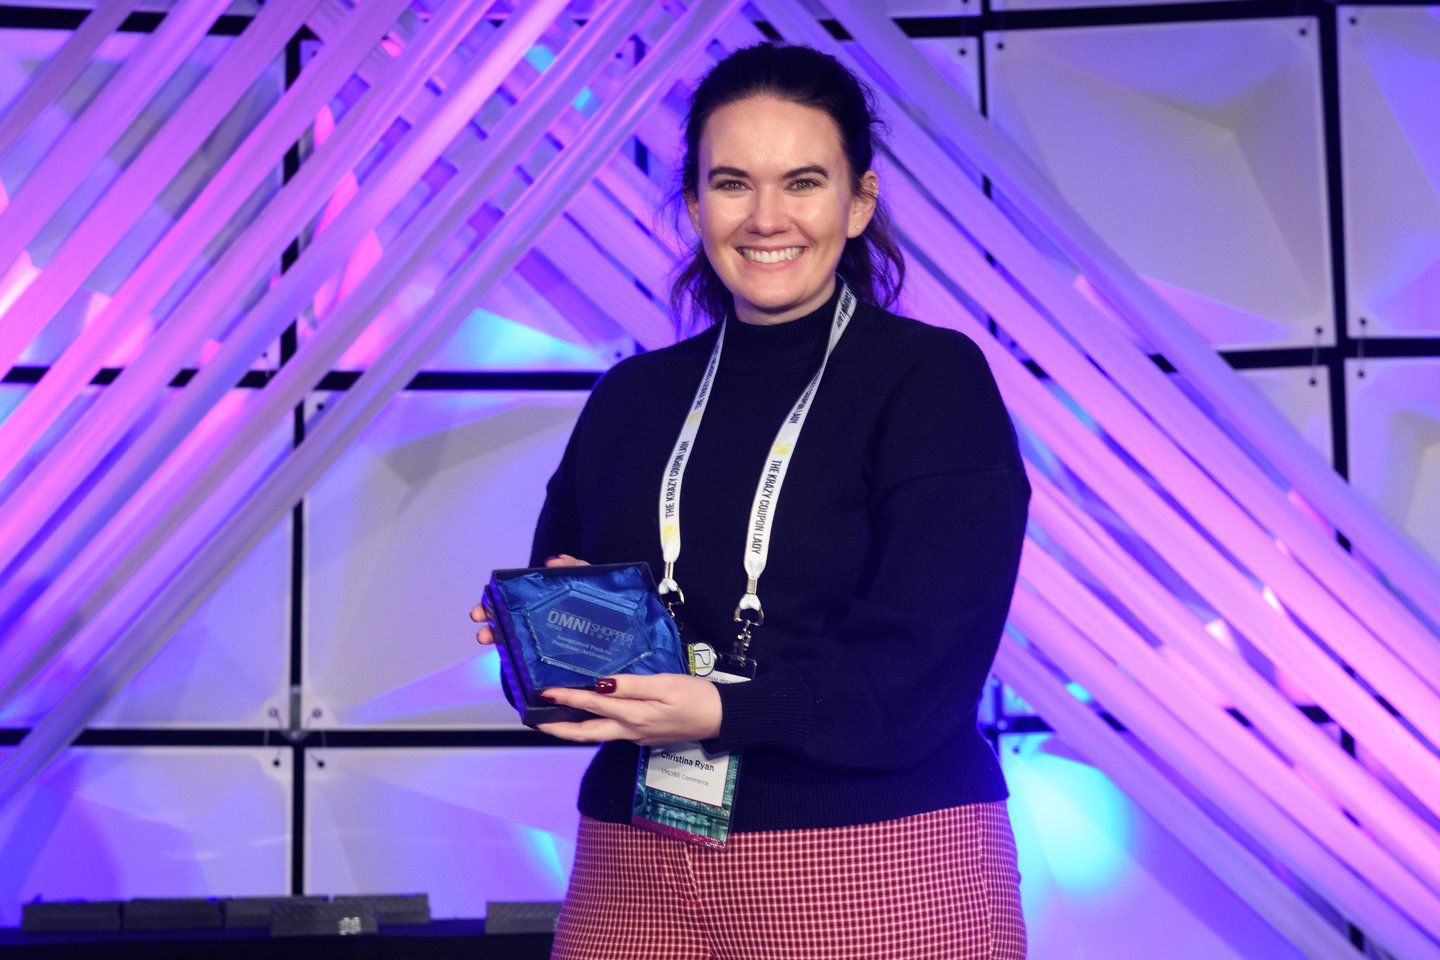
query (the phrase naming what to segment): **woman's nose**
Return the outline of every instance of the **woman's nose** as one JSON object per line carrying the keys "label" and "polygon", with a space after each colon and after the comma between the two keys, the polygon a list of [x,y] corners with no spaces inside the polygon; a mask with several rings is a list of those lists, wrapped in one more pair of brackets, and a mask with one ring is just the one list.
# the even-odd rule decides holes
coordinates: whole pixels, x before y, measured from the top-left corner
{"label": "woman's nose", "polygon": [[784,208],[783,198],[778,191],[766,188],[756,190],[750,216],[750,227],[754,232],[767,235],[783,231],[786,227],[786,216]]}

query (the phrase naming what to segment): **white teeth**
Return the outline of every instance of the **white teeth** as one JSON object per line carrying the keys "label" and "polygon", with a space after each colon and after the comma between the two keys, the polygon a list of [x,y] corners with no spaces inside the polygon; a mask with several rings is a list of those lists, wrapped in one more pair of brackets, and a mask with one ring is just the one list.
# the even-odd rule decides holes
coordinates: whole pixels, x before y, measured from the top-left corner
{"label": "white teeth", "polygon": [[799,256],[804,248],[796,246],[781,250],[765,251],[748,248],[741,248],[742,255],[748,260],[761,263],[774,263],[791,260]]}

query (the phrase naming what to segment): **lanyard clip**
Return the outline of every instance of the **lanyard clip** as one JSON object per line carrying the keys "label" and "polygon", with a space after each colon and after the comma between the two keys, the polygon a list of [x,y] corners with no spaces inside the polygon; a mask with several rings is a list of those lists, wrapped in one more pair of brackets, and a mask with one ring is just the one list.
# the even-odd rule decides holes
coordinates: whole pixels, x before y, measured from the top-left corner
{"label": "lanyard clip", "polygon": [[664,575],[657,587],[657,592],[667,611],[678,626],[682,626],[680,612],[685,602],[683,592],[673,576],[674,568],[673,560],[665,563]]}
{"label": "lanyard clip", "polygon": [[756,580],[752,578],[749,582],[747,591],[742,597],[734,612],[733,620],[741,625],[737,638],[737,654],[742,660],[747,656],[753,630],[763,625],[764,621],[763,609],[755,590]]}

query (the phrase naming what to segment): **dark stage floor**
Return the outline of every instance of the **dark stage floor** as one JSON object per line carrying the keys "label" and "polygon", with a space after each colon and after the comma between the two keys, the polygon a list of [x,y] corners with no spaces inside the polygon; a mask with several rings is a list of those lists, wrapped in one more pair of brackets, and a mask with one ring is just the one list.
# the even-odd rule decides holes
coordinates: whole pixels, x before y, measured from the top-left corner
{"label": "dark stage floor", "polygon": [[0,928],[0,953],[8,960],[97,960],[101,958],[144,958],[148,960],[239,960],[260,957],[270,960],[379,960],[385,958],[428,960],[547,960],[552,938],[550,934],[520,934],[486,935],[484,920],[449,920],[410,926],[391,925],[381,927],[378,933],[347,936],[271,937],[267,930],[144,931],[92,933],[24,932],[17,928]]}

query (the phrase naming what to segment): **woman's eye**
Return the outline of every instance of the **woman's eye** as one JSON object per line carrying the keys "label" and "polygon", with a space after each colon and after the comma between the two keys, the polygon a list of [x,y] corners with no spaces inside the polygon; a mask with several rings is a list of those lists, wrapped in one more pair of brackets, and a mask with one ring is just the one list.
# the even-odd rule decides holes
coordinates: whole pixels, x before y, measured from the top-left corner
{"label": "woman's eye", "polygon": [[733,179],[716,181],[713,185],[714,189],[725,191],[734,191],[744,188],[744,182]]}
{"label": "woman's eye", "polygon": [[802,178],[791,182],[791,188],[794,190],[808,190],[820,187],[820,182],[812,178]]}

